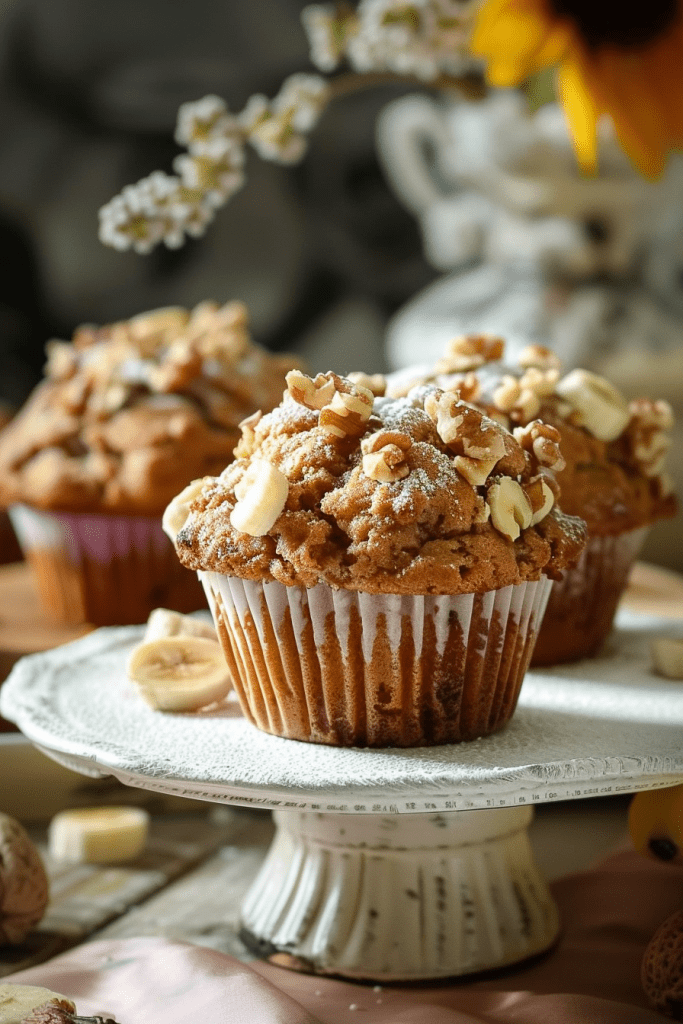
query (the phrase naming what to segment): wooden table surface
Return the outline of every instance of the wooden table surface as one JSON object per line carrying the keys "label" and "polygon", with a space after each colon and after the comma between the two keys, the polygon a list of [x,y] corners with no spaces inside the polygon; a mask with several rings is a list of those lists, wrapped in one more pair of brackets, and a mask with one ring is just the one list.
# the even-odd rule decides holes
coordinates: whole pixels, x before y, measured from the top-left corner
{"label": "wooden table surface", "polygon": [[[0,809],[23,819],[44,856],[51,881],[51,902],[44,920],[21,946],[0,948],[0,977],[44,960],[87,939],[161,935],[215,948],[246,961],[252,959],[239,940],[239,910],[244,894],[258,870],[273,835],[271,815],[266,811],[212,805],[126,788],[113,779],[88,780],[50,762],[17,734],[0,737]],[[39,819],[59,808],[123,803],[146,807],[152,815],[150,842],[138,861],[118,867],[69,866],[51,861],[45,848],[46,822]],[[630,797],[626,796],[538,806],[529,834],[539,868],[549,880],[582,868],[626,838],[626,811]],[[0,679],[20,655],[70,641],[91,629],[86,625],[76,629],[53,625],[39,610],[26,565],[0,566]],[[662,569],[640,564],[635,567],[625,602],[640,611],[683,618],[683,579]],[[53,786],[53,802],[43,790]]]}

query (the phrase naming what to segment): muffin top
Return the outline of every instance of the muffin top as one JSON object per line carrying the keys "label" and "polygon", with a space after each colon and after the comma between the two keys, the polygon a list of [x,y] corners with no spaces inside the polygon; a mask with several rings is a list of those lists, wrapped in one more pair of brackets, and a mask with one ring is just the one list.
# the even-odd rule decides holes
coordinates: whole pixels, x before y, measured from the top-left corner
{"label": "muffin top", "polygon": [[217,476],[197,480],[170,504],[163,521],[182,562],[189,568],[215,571],[244,578],[310,587],[322,582],[337,588],[374,593],[420,594],[481,592],[549,575],[555,577],[578,557],[585,541],[585,525],[554,508],[557,489],[552,470],[561,464],[555,429],[536,421],[514,434],[454,394],[431,385],[417,387],[401,398],[383,397],[384,380],[359,374],[342,377],[330,372],[311,378],[294,369],[287,376],[287,391],[281,404],[267,415],[256,414],[244,422],[235,462]]}
{"label": "muffin top", "polygon": [[44,510],[159,515],[182,486],[198,475],[220,472],[225,466],[240,435],[239,422],[256,409],[271,409],[281,398],[286,369],[298,364],[293,357],[271,355],[249,340],[247,310],[241,302],[203,302],[190,311],[176,306],[157,310],[103,327],[78,327],[71,342],[49,341],[44,378],[9,425],[0,434],[0,504],[23,502]]}
{"label": "muffin top", "polygon": [[615,535],[675,514],[677,505],[664,466],[671,439],[673,412],[666,401],[640,398],[628,403],[612,383],[584,369],[576,369],[563,376],[559,359],[547,348],[531,344],[520,353],[517,366],[504,363],[504,341],[490,335],[453,338],[442,360],[433,367],[413,367],[389,376],[386,391],[395,397],[407,393],[417,385],[432,384],[459,395],[511,429],[531,423],[536,417],[557,428],[565,467],[557,472],[563,512],[585,519],[590,535]]}

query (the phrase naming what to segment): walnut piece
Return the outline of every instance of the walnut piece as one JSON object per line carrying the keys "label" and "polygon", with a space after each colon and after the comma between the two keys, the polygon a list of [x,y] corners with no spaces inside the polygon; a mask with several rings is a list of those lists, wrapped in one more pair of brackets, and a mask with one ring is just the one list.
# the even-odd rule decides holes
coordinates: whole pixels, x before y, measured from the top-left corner
{"label": "walnut piece", "polygon": [[255,438],[255,430],[263,415],[258,409],[255,413],[241,421],[238,425],[241,431],[241,436],[234,450],[235,458],[247,458],[254,452]]}
{"label": "walnut piece", "polygon": [[539,465],[547,468],[559,473],[565,466],[565,461],[559,447],[561,436],[556,428],[539,420],[535,420],[523,427],[518,427],[513,430],[513,436],[524,450],[530,453]]}
{"label": "walnut piece", "polygon": [[361,386],[372,392],[375,397],[381,397],[385,395],[387,383],[384,375],[379,373],[371,375],[359,371],[349,373],[347,379],[353,383]]}
{"label": "walnut piece", "polygon": [[671,442],[670,432],[674,425],[674,414],[668,402],[661,400],[653,401],[646,399],[638,399],[630,402],[629,409],[631,416],[627,431],[628,439],[633,457],[645,476],[654,477],[662,473]]}
{"label": "walnut piece", "polygon": [[512,375],[505,375],[493,394],[494,405],[518,422],[525,422],[537,415],[541,407],[542,399],[553,394],[559,378],[559,370],[553,368],[542,370],[536,367],[530,367],[518,378]]}
{"label": "walnut piece", "polygon": [[361,449],[363,453],[362,466],[364,474],[370,478],[382,483],[395,482],[408,476],[410,470],[405,458],[405,454],[412,445],[412,439],[407,435],[399,431],[384,430],[376,432],[363,440],[361,444]]}
{"label": "walnut piece", "polygon": [[320,373],[313,379],[299,370],[291,370],[286,376],[287,392],[296,402],[310,409],[321,410],[332,401],[336,390],[334,380]]}
{"label": "walnut piece", "polygon": [[544,346],[532,344],[525,347],[519,354],[518,361],[520,367],[525,368],[535,367],[542,370],[561,369],[561,362],[558,356],[551,350]]}
{"label": "walnut piece", "polygon": [[454,338],[447,344],[444,356],[435,366],[436,373],[464,372],[477,369],[486,363],[500,360],[504,352],[504,342],[501,338],[487,334],[478,335],[464,335]]}
{"label": "walnut piece", "polygon": [[437,389],[425,399],[424,408],[434,423],[443,442],[457,454],[461,454],[474,459],[500,459],[505,453],[505,446],[503,428],[479,410],[462,402],[456,394]]}
{"label": "walnut piece", "polygon": [[364,432],[366,423],[372,412],[374,397],[373,393],[368,389],[339,377],[335,383],[345,390],[336,390],[331,402],[320,410],[319,425],[329,433],[340,438],[360,436]]}

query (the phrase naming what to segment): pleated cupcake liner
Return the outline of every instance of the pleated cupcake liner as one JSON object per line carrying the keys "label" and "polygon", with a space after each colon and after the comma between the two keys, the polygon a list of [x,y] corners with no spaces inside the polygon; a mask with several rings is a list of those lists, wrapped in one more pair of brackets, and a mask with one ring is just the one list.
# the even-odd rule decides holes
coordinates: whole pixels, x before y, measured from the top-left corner
{"label": "pleated cupcake liner", "polygon": [[200,573],[243,712],[258,728],[273,734],[299,740],[343,746],[404,747],[451,743],[483,737],[503,727],[514,711],[551,585],[547,578],[479,594],[457,595],[386,595],[334,589],[322,583],[311,589],[238,579],[211,572]]}
{"label": "pleated cupcake liner", "polygon": [[204,597],[195,575],[180,564],[172,544],[161,528],[161,517],[40,511],[23,505],[13,505],[8,512],[24,555],[32,567],[39,596],[45,611],[55,620],[69,624],[91,623],[95,625],[134,624],[144,622],[155,607],[163,606],[186,612],[205,607]]}
{"label": "pleated cupcake liner", "polygon": [[553,584],[532,660],[532,665],[549,665],[574,661],[595,655],[609,635],[620,599],[628,582],[629,574],[649,531],[649,525],[619,535],[590,537],[577,565],[565,572],[562,579]]}

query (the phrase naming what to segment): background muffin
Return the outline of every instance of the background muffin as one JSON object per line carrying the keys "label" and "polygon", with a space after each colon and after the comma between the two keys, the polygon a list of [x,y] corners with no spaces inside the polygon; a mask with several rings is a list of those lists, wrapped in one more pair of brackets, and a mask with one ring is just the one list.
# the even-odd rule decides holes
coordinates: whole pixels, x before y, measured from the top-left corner
{"label": "background muffin", "polygon": [[223,306],[207,301],[190,311],[176,307],[158,310],[101,328],[82,326],[70,342],[48,342],[45,377],[0,436],[0,502],[8,506],[20,541],[34,567],[41,596],[54,615],[69,622],[89,621],[99,624],[144,621],[152,607],[163,604],[186,612],[204,603],[195,579],[180,568],[160,524],[162,510],[180,487],[199,474],[219,472],[231,459],[241,420],[255,410],[271,408],[281,398],[285,370],[294,360],[268,354],[250,341],[245,307],[237,301]]}
{"label": "background muffin", "polygon": [[603,378],[579,368],[563,376],[558,358],[546,348],[531,345],[520,353],[518,365],[505,366],[503,340],[488,336],[468,336],[454,339],[442,360],[432,369],[417,368],[395,375],[390,382],[391,393],[401,394],[418,382],[431,382],[462,395],[513,430],[528,429],[537,417],[557,430],[564,467],[556,467],[562,511],[587,521],[589,539],[581,560],[553,588],[533,658],[533,664],[554,664],[595,654],[609,632],[619,600],[648,527],[656,520],[674,515],[677,509],[670,482],[663,471],[674,419],[668,403],[644,398],[627,403],[616,388]]}
{"label": "background muffin", "polygon": [[330,372],[312,379],[292,370],[284,403],[267,415],[246,422],[234,463],[219,476],[196,481],[169,506],[164,521],[184,565],[200,571],[243,710],[262,729],[292,738],[344,745],[421,745],[471,739],[501,728],[512,714],[545,604],[548,576],[556,576],[578,556],[584,541],[583,524],[556,511],[550,468],[558,456],[553,428],[537,450],[515,439],[502,425],[436,387],[417,388],[402,399],[383,398],[384,378],[342,378]]}

